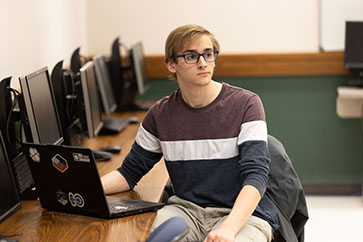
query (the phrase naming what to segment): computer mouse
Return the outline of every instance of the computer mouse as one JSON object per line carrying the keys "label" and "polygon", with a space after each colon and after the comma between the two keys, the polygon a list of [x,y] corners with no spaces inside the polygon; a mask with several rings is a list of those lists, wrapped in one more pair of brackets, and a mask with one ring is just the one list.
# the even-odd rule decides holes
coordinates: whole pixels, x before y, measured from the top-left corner
{"label": "computer mouse", "polygon": [[130,124],[138,123],[139,121],[139,119],[135,116],[130,116],[132,117],[128,117],[127,119]]}
{"label": "computer mouse", "polygon": [[103,151],[113,153],[120,153],[121,149],[121,147],[116,145],[112,145],[110,146],[106,146],[99,149],[101,151]]}

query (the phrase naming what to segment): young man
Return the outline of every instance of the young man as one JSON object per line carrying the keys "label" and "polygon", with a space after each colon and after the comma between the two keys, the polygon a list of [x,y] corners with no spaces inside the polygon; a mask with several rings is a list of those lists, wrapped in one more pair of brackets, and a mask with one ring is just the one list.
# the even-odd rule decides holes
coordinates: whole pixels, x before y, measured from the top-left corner
{"label": "young man", "polygon": [[212,34],[203,27],[195,25],[186,25],[173,30],[166,41],[165,50],[165,62],[171,78],[177,80],[179,88],[170,95],[158,101],[147,113],[140,127],[132,148],[119,169],[102,177],[105,193],[114,193],[132,189],[136,184],[163,156],[166,164],[175,193],[168,201],[167,205],[158,211],[152,230],[170,217],[179,216],[185,219],[191,229],[184,241],[271,241],[273,231],[278,228],[277,216],[268,198],[264,196],[269,172],[269,155],[267,145],[267,129],[263,106],[258,96],[250,91],[212,80],[214,70],[219,51],[219,44]]}

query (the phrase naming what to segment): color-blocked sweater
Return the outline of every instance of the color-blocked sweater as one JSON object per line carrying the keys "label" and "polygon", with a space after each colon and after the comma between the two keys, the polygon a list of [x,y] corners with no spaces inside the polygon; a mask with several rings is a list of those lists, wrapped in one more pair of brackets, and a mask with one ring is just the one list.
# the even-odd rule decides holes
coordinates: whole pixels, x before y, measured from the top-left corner
{"label": "color-blocked sweater", "polygon": [[232,86],[223,82],[221,92],[213,102],[203,108],[192,108],[183,100],[180,89],[174,91],[171,95],[160,100],[150,108],[141,124],[133,147],[118,170],[125,178],[131,188],[164,156],[169,175],[176,195],[203,207],[223,207],[232,208],[236,198],[244,185],[251,185],[257,188],[262,198],[253,214],[267,221],[276,231],[278,227],[277,216],[269,200],[264,194],[267,184],[270,160],[267,144],[267,129],[263,105],[258,95],[244,89]]}

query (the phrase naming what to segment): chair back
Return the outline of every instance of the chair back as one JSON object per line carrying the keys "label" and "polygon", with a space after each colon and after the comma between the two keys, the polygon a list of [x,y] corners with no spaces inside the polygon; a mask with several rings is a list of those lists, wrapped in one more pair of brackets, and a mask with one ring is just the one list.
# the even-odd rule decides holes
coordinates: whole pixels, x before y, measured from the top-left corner
{"label": "chair back", "polygon": [[308,212],[303,187],[290,159],[282,143],[270,134],[268,137],[268,145],[271,159],[268,185],[266,189],[266,194],[273,204],[277,213],[280,225],[280,227],[275,236],[274,242],[280,241],[297,242],[304,242],[304,226],[308,218]]}

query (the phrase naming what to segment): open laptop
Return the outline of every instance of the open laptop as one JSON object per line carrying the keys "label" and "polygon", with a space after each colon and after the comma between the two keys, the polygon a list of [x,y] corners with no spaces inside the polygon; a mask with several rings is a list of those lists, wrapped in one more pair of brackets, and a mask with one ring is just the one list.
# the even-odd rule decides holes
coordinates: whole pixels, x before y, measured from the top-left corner
{"label": "open laptop", "polygon": [[162,207],[163,203],[156,203],[144,201],[125,199],[109,196],[105,196],[94,157],[91,149],[86,148],[58,145],[52,145],[25,143],[23,146],[38,193],[42,207],[50,210],[107,218],[113,218],[126,216],[145,212],[154,211]]}

